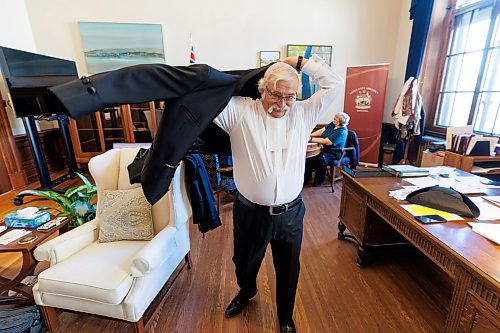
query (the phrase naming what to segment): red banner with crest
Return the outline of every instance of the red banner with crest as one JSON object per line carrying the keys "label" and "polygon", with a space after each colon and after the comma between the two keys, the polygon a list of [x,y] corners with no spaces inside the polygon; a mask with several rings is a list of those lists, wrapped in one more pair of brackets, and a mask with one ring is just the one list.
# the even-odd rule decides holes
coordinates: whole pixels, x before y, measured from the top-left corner
{"label": "red banner with crest", "polygon": [[348,128],[356,132],[360,145],[360,163],[378,164],[382,125],[387,81],[388,77],[389,64],[379,64],[375,65],[367,65],[363,66],[347,67],[346,84],[344,104],[344,110],[350,117],[350,121]]}

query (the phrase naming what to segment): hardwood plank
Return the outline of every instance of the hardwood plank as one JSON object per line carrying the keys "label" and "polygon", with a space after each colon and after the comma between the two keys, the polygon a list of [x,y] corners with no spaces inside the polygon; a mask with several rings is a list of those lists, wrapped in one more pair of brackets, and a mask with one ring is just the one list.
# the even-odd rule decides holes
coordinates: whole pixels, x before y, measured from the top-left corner
{"label": "hardwood plank", "polygon": [[[447,310],[451,300],[452,290],[451,280],[428,259],[416,251],[379,258],[368,268],[358,268],[355,263],[357,250],[352,242],[337,240],[337,226],[340,202],[341,186],[338,182],[335,186],[335,193],[330,193],[330,187],[306,187],[302,193],[307,208],[304,224],[304,233],[301,257],[301,269],[294,317],[298,332],[443,332]],[[224,309],[236,293],[237,288],[232,259],[233,248],[232,233],[232,204],[224,197],[225,203],[220,207],[223,226],[202,236],[195,226],[191,224],[191,254],[193,265],[191,270],[183,270],[170,290],[157,320],[151,327],[150,332],[260,333],[275,332],[279,330],[275,305],[275,276],[269,247],[258,278],[258,293],[242,314],[228,320],[224,316]],[[127,323],[65,312],[60,315],[58,332],[130,332],[131,328]],[[0,211],[4,205],[0,197]]]}

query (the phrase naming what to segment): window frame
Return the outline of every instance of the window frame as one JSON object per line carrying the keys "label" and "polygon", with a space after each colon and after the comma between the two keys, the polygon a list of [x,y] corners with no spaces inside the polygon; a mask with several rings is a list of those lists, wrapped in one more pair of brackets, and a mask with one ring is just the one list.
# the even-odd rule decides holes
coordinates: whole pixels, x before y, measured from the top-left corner
{"label": "window frame", "polygon": [[[420,81],[422,95],[424,96],[424,108],[427,114],[425,124],[425,130],[426,134],[434,135],[444,137],[447,127],[443,126],[437,125],[438,117],[439,98],[445,73],[445,68],[449,45],[452,35],[454,25],[455,17],[469,11],[493,5],[492,16],[497,15],[500,9],[500,0],[488,0],[463,6],[462,8],[456,9],[456,0],[450,0],[446,1],[435,1],[433,9],[422,70],[419,77]],[[472,124],[476,114],[478,112],[477,105],[481,87],[481,82],[485,75],[484,71],[488,57],[487,53],[483,55],[479,72],[469,113],[468,124]],[[490,24],[486,41],[484,50],[489,47],[493,33],[494,27]]]}

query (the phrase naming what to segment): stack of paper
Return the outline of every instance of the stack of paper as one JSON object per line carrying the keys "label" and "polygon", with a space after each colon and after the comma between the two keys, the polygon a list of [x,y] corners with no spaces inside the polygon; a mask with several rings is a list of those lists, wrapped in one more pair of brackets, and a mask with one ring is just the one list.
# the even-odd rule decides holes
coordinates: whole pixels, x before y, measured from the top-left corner
{"label": "stack of paper", "polygon": [[11,242],[20,238],[30,233],[31,233],[31,231],[23,229],[16,229],[8,232],[0,236],[0,245],[5,245],[11,243]]}
{"label": "stack of paper", "polygon": [[500,224],[494,223],[481,223],[467,222],[469,226],[471,226],[473,231],[492,241],[498,245],[500,245]]}

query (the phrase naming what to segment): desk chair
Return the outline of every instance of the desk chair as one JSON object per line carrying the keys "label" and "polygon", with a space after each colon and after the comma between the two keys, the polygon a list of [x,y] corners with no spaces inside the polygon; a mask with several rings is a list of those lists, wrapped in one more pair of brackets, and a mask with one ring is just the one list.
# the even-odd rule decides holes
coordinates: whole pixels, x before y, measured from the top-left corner
{"label": "desk chair", "polygon": [[341,154],[340,158],[332,161],[328,165],[326,162],[322,153],[321,157],[324,164],[327,164],[326,170],[326,174],[330,180],[331,188],[332,193],[334,193],[334,182],[341,179],[342,177],[340,174],[340,167],[344,166],[348,166],[352,169],[356,168],[359,162],[359,143],[356,132],[352,130],[348,130],[347,138],[345,147],[339,151]]}

